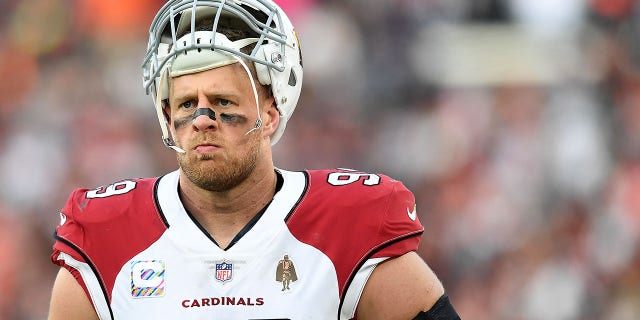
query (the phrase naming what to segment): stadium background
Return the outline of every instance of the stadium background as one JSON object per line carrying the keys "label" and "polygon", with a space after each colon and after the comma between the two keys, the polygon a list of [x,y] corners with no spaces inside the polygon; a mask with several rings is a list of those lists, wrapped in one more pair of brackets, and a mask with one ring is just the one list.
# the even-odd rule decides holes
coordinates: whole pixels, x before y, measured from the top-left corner
{"label": "stadium background", "polygon": [[[276,165],[290,170],[343,167],[385,173],[405,182],[416,194],[420,218],[427,229],[419,252],[439,275],[463,319],[637,319],[640,315],[640,63],[640,7],[635,0],[280,0],[296,24],[303,50],[305,73],[303,96],[283,138],[275,148]],[[0,9],[0,319],[44,319],[56,269],[48,260],[59,209],[74,186],[95,187],[123,178],[159,175],[176,167],[173,152],[163,148],[151,101],[141,89],[141,61],[145,50],[147,28],[161,0],[1,0]]]}

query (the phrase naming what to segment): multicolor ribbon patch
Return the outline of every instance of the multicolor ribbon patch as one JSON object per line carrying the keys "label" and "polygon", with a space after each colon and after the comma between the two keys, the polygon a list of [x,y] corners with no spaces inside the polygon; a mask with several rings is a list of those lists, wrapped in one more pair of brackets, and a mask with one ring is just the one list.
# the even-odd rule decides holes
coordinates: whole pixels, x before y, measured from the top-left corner
{"label": "multicolor ribbon patch", "polygon": [[163,296],[165,292],[165,262],[162,260],[146,260],[142,261],[133,261],[131,264],[131,292],[133,297],[138,298]]}

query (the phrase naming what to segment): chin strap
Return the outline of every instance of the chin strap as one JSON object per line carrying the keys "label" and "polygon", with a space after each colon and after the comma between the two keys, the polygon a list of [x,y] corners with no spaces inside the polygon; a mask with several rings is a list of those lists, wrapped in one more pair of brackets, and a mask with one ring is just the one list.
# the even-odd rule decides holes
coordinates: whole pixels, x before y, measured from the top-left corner
{"label": "chin strap", "polygon": [[179,153],[184,154],[186,153],[186,151],[176,146],[174,141],[170,133],[169,126],[163,111],[162,104],[162,93],[166,85],[168,72],[166,69],[161,75],[160,79],[159,88],[156,93],[156,110],[158,117],[160,121],[160,125],[162,132],[162,140],[165,145],[170,148]]}
{"label": "chin strap", "polygon": [[262,121],[259,106],[259,100],[255,82],[252,75],[250,70],[244,61],[240,58],[234,55],[233,57],[237,59],[237,60],[242,66],[246,72],[248,76],[251,83],[252,89],[254,95],[256,106],[258,117],[258,118],[255,123],[253,128],[246,132],[245,135],[247,135],[252,132],[260,128],[262,124]]}

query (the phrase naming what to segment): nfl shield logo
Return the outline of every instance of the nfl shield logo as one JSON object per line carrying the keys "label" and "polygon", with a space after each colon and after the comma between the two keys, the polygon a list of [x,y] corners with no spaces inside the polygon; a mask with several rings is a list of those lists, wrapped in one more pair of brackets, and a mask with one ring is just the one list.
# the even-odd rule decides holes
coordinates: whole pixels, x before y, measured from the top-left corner
{"label": "nfl shield logo", "polygon": [[216,263],[215,266],[215,279],[221,282],[225,282],[231,280],[232,278],[233,265],[224,261],[221,263]]}

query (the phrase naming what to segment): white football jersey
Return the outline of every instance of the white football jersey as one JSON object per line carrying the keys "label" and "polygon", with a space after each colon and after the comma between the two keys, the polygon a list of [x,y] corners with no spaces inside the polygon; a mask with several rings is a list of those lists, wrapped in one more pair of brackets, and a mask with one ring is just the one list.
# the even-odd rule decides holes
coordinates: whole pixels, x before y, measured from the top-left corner
{"label": "white football jersey", "polygon": [[351,319],[356,317],[355,311],[363,288],[370,274],[379,262],[417,249],[423,229],[416,216],[414,195],[399,182],[382,175],[340,169],[334,170],[294,172],[279,170],[281,185],[270,204],[245,229],[238,241],[223,251],[182,206],[178,193],[179,170],[158,178],[126,180],[95,189],[78,189],[72,193],[61,213],[61,223],[56,230],[52,262],[69,269],[85,290],[100,319]]}

